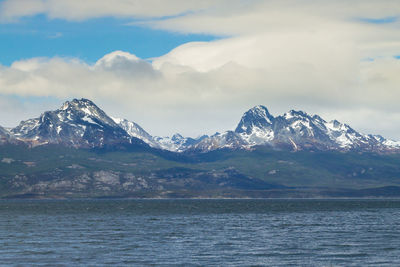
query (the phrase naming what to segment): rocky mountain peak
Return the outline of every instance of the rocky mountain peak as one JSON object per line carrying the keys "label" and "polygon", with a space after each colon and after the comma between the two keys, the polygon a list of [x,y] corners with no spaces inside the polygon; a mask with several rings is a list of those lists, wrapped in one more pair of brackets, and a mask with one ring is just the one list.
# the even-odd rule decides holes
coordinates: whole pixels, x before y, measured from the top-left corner
{"label": "rocky mountain peak", "polygon": [[313,118],[306,113],[302,111],[291,110],[288,112],[284,113],[283,118],[285,118],[287,120],[302,120],[311,119]]}
{"label": "rocky mountain peak", "polygon": [[266,107],[261,105],[257,105],[259,106],[256,106],[244,113],[235,131],[237,133],[250,133],[256,128],[262,129],[267,128],[271,126],[275,118],[271,115]]}
{"label": "rocky mountain peak", "polygon": [[176,142],[177,141],[181,141],[185,139],[181,134],[177,133],[175,133],[171,138],[171,140]]}
{"label": "rocky mountain peak", "polygon": [[89,121],[92,119],[99,120],[107,124],[115,127],[116,123],[102,110],[95,104],[91,100],[82,98],[83,99],[74,99],[71,101],[66,101],[61,107],[61,108],[53,112],[58,113],[58,117],[64,117],[63,120],[73,120],[77,118],[80,118],[84,120]]}
{"label": "rocky mountain peak", "polygon": [[91,101],[87,99],[74,99],[71,101],[67,101],[57,110],[44,112],[40,117],[23,121],[11,131],[19,140],[33,141],[40,144],[42,143],[63,144],[79,147],[97,147],[109,144],[124,143],[129,142],[130,136],[118,125],[102,110]]}
{"label": "rocky mountain peak", "polygon": [[98,107],[90,100],[85,98],[78,99],[74,98],[73,100],[64,102],[61,108],[60,109],[64,110],[68,108],[75,107],[92,106]]}
{"label": "rocky mountain peak", "polygon": [[266,145],[276,149],[311,150],[335,150],[346,151],[350,150],[367,151],[391,151],[400,149],[400,142],[392,141],[379,136],[364,135],[354,130],[348,125],[335,120],[328,122],[317,115],[310,115],[302,111],[291,110],[277,117],[273,117],[264,106],[257,106],[244,113],[235,131],[235,136],[228,132],[212,136],[201,141],[197,146],[202,148],[202,151],[228,147],[233,148],[247,148],[255,146]]}

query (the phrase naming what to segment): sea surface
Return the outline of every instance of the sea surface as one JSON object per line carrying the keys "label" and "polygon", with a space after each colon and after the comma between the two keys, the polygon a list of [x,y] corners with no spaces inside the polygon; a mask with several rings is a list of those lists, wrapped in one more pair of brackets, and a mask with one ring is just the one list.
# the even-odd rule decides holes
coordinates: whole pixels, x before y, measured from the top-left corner
{"label": "sea surface", "polygon": [[23,266],[78,266],[82,265],[99,266],[285,266],[400,266],[400,200],[227,200],[0,200],[0,265]]}

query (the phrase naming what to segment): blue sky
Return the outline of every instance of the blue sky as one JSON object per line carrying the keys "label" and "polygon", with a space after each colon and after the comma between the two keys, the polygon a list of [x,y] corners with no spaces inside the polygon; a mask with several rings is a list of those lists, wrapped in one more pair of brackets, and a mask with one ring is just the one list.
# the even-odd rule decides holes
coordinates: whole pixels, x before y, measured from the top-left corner
{"label": "blue sky", "polygon": [[274,116],[293,109],[321,115],[326,120],[337,119],[364,133],[380,134],[400,141],[400,112],[398,100],[400,96],[400,6],[398,0],[353,0],[350,5],[348,0],[325,1],[303,0],[300,5],[298,0],[162,0],[0,0],[0,125],[8,127],[16,126],[21,120],[39,116],[43,111],[58,108],[64,101],[82,97],[91,99],[112,116],[122,117],[138,123],[152,135],[173,135],[176,131],[188,137],[234,129],[244,111],[256,105],[266,105]]}
{"label": "blue sky", "polygon": [[215,40],[216,36],[201,34],[184,34],[151,29],[144,27],[129,25],[133,21],[128,19],[106,18],[91,19],[84,21],[76,22],[59,19],[50,19],[43,15],[37,15],[33,17],[26,17],[21,19],[17,22],[11,23],[0,24],[0,48],[1,52],[0,59],[0,63],[4,65],[8,65],[17,60],[35,57],[52,57],[56,56],[65,57],[75,57],[93,63],[106,54],[116,50],[128,51],[144,59],[162,56],[174,48],[184,43],[195,41],[208,41]]}

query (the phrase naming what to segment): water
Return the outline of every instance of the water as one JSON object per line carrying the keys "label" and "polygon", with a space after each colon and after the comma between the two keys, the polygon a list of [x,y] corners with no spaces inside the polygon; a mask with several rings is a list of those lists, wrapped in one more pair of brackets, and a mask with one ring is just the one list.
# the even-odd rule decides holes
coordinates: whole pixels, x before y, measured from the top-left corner
{"label": "water", "polygon": [[21,266],[32,265],[65,266],[93,265],[166,266],[394,266],[400,266],[400,200],[33,200],[1,200],[0,205],[0,264]]}

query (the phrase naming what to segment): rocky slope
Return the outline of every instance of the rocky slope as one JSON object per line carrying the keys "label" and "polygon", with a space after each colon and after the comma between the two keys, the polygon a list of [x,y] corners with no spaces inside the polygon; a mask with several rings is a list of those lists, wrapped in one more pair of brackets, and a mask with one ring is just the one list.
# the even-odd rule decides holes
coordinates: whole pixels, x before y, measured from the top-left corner
{"label": "rocky slope", "polygon": [[155,141],[153,137],[140,126],[134,122],[129,121],[125,119],[116,118],[112,118],[116,124],[117,123],[123,130],[125,130],[129,136],[139,139],[143,141],[152,147],[160,148],[158,147],[160,147],[158,143],[158,142]]}
{"label": "rocky slope", "polygon": [[0,144],[4,143],[9,141],[10,137],[10,135],[8,131],[6,130],[8,129],[6,129],[1,126],[0,127]]}
{"label": "rocky slope", "polygon": [[[87,149],[77,149],[61,145],[46,145],[29,148],[25,145],[8,144],[0,147],[0,198],[5,197],[71,198],[80,197],[161,197],[278,197],[387,196],[400,196],[400,154],[359,153],[355,152],[342,153],[335,151],[296,152],[272,150],[261,146],[251,150],[222,150],[199,154],[184,154],[162,153],[151,149],[145,150],[110,150],[102,151]],[[362,194],[353,190],[369,190]]]}

